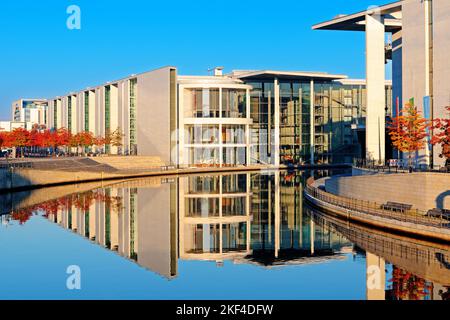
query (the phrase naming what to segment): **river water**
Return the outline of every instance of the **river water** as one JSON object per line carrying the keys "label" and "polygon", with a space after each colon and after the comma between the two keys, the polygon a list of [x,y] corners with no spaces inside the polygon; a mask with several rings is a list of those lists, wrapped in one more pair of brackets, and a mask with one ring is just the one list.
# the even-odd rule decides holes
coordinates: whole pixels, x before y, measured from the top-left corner
{"label": "river water", "polygon": [[[311,207],[303,198],[303,186],[310,172],[270,172],[223,174],[140,179],[116,182],[95,183],[51,188],[0,196],[0,227],[1,273],[0,299],[316,299],[363,300],[367,299],[412,300],[440,300],[449,298],[450,278],[450,246],[408,238],[340,220]],[[315,175],[326,175],[330,172],[316,172]]]}

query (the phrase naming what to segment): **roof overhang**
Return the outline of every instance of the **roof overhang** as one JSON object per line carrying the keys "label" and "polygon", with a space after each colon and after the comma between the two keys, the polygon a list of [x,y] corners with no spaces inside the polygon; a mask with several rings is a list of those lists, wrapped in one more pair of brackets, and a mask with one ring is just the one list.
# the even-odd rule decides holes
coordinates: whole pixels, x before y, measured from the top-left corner
{"label": "roof overhang", "polygon": [[386,32],[394,32],[400,30],[402,27],[401,13],[402,9],[402,1],[398,1],[393,3],[374,8],[370,8],[366,10],[357,13],[345,15],[340,15],[331,20],[317,24],[312,27],[313,30],[332,30],[355,31],[365,31],[365,25],[366,15],[370,15],[376,13],[379,9],[379,13],[384,17],[384,23]]}
{"label": "roof overhang", "polygon": [[267,80],[276,78],[280,80],[330,80],[345,79],[348,77],[346,75],[336,74],[331,74],[320,72],[312,72],[290,71],[284,71],[262,70],[256,71],[233,71],[232,76],[239,79],[248,80],[254,79],[263,80]]}

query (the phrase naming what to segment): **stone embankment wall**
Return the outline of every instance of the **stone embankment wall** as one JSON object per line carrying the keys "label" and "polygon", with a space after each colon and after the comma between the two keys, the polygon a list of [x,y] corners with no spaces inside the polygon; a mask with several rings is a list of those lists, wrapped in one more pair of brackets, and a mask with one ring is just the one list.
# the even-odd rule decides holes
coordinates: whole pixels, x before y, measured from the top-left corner
{"label": "stone embankment wall", "polygon": [[435,208],[450,209],[450,174],[442,173],[413,173],[411,174],[403,173],[401,174],[388,174],[366,175],[347,177],[333,177],[325,181],[325,187],[328,192],[345,197],[370,201],[382,204],[390,201],[413,205],[413,208],[425,211]]}

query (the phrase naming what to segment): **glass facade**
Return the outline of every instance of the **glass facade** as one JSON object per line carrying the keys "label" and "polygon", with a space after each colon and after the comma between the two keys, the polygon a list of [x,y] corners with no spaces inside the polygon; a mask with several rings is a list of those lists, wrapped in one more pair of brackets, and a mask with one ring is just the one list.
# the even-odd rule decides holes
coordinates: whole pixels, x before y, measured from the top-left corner
{"label": "glass facade", "polygon": [[[249,188],[250,174],[232,174],[217,176],[193,176],[180,179],[180,184],[187,186],[181,199],[185,202],[184,210],[181,217],[190,218],[195,218],[198,220],[180,224],[184,234],[184,254],[221,254],[247,252],[249,243],[248,239],[250,223],[250,215],[249,206],[251,194]],[[214,221],[206,220],[214,217]],[[195,223],[200,220],[204,223]]]}
{"label": "glass facade", "polygon": [[185,103],[184,106],[184,116],[188,118],[216,118],[220,117],[219,110],[220,103],[219,100],[219,89],[209,88],[195,88],[191,89],[185,89],[184,96]]}
{"label": "glass facade", "polygon": [[[314,163],[350,163],[354,157],[360,157],[363,148],[364,140],[353,127],[360,125],[364,125],[366,113],[366,93],[365,85],[344,84],[334,81],[313,81],[314,91],[313,110],[311,110],[311,80],[279,80],[279,101],[275,100],[275,80],[261,80],[253,79],[246,83],[253,87],[250,94],[251,116],[253,123],[250,132],[251,136],[250,155],[252,163],[274,163],[275,141],[275,106],[277,102],[280,110],[279,144],[280,163],[309,163],[311,158],[311,141],[314,145]],[[386,86],[386,114],[390,115],[392,111],[392,86]]]}
{"label": "glass facade", "polygon": [[130,139],[129,137],[130,153],[132,155],[137,155],[137,130],[136,117],[137,95],[137,79],[131,79],[129,83],[130,104],[129,117],[129,129]]}
{"label": "glass facade", "polygon": [[311,147],[310,140],[310,115],[311,111],[310,100],[310,82],[282,82],[279,84],[280,88],[280,153],[281,161],[289,159],[298,162],[307,159]]}
{"label": "glass facade", "polygon": [[136,261],[138,259],[137,246],[136,241],[137,243],[137,227],[136,229],[137,221],[137,200],[138,202],[137,188],[130,188],[129,192],[130,192],[129,208],[130,214],[129,226],[130,230],[130,258]]}
{"label": "glass facade", "polygon": [[231,89],[224,88],[222,91],[222,117],[227,118],[246,118],[246,90],[238,89]]}
{"label": "glass facade", "polygon": [[89,131],[90,130],[89,125],[89,91],[86,91],[84,94],[84,129],[85,131]]}
{"label": "glass facade", "polygon": [[71,131],[72,129],[72,98],[70,95],[67,99],[68,107],[68,130]]}
{"label": "glass facade", "polygon": [[254,164],[259,162],[266,163],[270,163],[270,158],[273,151],[271,145],[274,138],[274,110],[275,106],[274,93],[274,83],[269,81],[252,81],[247,83],[253,87],[250,93],[250,116],[253,121],[253,124],[251,128],[251,142],[250,151],[251,163]]}
{"label": "glass facade", "polygon": [[[111,87],[106,85],[105,90],[105,108],[104,106],[105,114],[105,119],[104,117],[105,125],[105,136],[108,136],[111,132]],[[106,145],[105,148],[105,153],[109,153],[111,148],[110,145]]]}
{"label": "glass facade", "polygon": [[193,166],[234,166],[247,164],[247,130],[251,121],[247,112],[248,90],[244,88],[234,88],[230,84],[229,87],[217,88],[183,88],[183,106],[182,113],[186,123],[184,127],[184,163]]}
{"label": "glass facade", "polygon": [[57,113],[58,100],[54,100],[53,103],[53,127],[55,130],[59,128],[57,128],[58,118],[58,111]]}
{"label": "glass facade", "polygon": [[206,147],[191,146],[185,148],[185,155],[186,153],[188,163],[199,167],[218,166],[220,165],[220,160],[219,147],[210,146]]}
{"label": "glass facade", "polygon": [[186,127],[185,144],[218,144],[220,139],[219,134],[219,125],[203,125],[187,125]]}

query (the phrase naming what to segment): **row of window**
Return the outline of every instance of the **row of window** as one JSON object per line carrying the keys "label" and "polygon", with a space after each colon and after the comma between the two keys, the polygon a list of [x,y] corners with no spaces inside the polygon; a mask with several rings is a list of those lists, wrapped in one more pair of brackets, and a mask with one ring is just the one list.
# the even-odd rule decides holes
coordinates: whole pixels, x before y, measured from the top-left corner
{"label": "row of window", "polygon": [[[184,89],[184,116],[188,118],[246,118],[246,109],[247,91],[243,89],[195,88],[193,89]],[[222,93],[222,108],[220,111],[220,90]]]}
{"label": "row of window", "polygon": [[185,125],[185,144],[218,144],[222,143],[227,144],[246,144],[245,125],[221,125],[223,126],[215,125]]}

